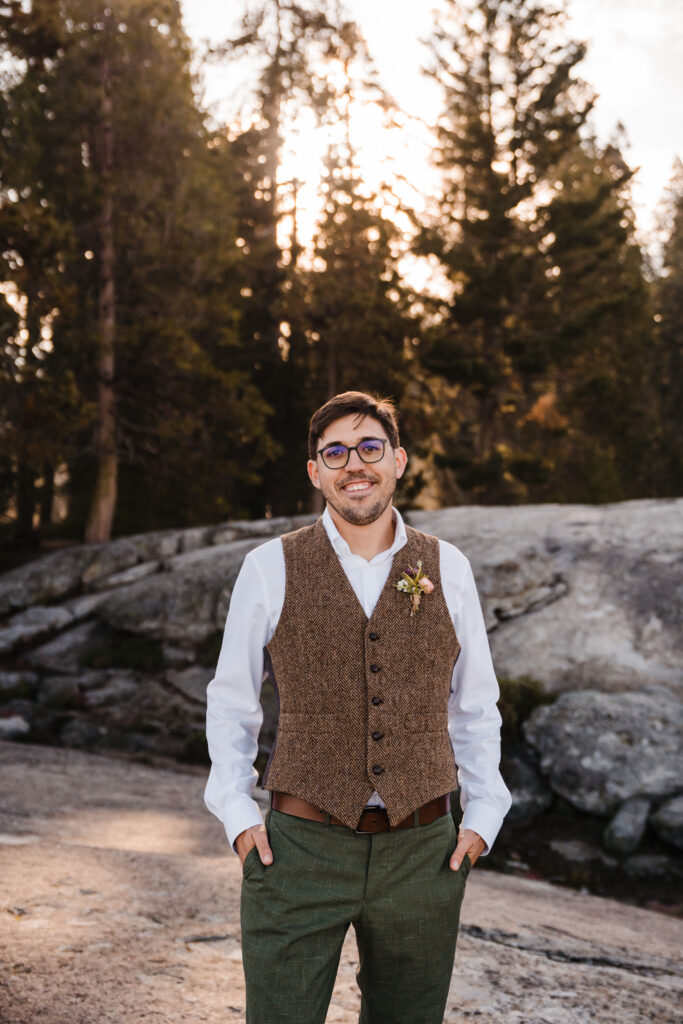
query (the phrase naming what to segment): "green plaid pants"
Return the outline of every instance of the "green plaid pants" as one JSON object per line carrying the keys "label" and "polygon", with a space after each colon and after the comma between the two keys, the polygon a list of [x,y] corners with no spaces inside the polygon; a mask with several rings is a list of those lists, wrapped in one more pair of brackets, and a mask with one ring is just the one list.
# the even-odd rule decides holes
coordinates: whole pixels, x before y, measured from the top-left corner
{"label": "green plaid pants", "polygon": [[311,821],[271,810],[266,823],[274,860],[270,866],[264,866],[255,847],[248,852],[244,865],[241,895],[242,952],[247,994],[246,1024],[324,1024],[338,968],[342,945],[349,925],[354,926],[359,954],[357,980],[361,994],[360,1024],[442,1024],[453,969],[460,910],[470,863],[467,854],[457,873],[448,864],[457,842],[452,814],[444,815],[428,825],[392,832],[358,834],[344,827]]}

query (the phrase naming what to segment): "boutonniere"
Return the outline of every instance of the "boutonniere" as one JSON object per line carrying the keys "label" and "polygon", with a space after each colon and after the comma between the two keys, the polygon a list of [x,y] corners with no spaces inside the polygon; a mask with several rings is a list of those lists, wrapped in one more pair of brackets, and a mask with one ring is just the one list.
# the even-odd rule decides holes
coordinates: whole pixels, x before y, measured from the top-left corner
{"label": "boutonniere", "polygon": [[423,594],[431,593],[434,589],[434,585],[424,572],[422,568],[422,561],[418,561],[417,568],[409,567],[407,572],[403,572],[400,580],[394,585],[397,590],[406,593],[410,596],[411,604],[410,616],[415,615],[419,608],[421,598]]}

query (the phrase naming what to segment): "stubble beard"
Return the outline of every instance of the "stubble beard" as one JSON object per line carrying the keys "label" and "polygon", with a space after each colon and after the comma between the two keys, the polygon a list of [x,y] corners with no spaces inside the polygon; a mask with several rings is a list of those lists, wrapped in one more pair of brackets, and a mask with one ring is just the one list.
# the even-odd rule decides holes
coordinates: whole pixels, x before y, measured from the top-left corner
{"label": "stubble beard", "polygon": [[376,521],[383,513],[391,501],[396,488],[396,480],[391,485],[387,480],[387,491],[381,488],[377,498],[371,506],[364,508],[356,507],[352,504],[342,505],[338,500],[337,491],[332,487],[323,492],[324,498],[340,517],[350,524],[359,526],[368,525]]}

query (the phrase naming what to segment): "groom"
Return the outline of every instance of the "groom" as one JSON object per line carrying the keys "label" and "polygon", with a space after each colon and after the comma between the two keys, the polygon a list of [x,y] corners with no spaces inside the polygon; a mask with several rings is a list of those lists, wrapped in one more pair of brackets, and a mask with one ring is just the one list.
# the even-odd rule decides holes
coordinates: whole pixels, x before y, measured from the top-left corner
{"label": "groom", "polygon": [[[391,500],[407,463],[391,402],[355,391],[332,398],[313,415],[310,425],[308,475],[327,503],[323,515],[314,524],[261,545],[247,555],[234,587],[216,674],[207,691],[207,736],[212,765],[205,795],[207,807],[220,818],[243,867],[241,902],[242,951],[247,993],[247,1024],[324,1024],[346,931],[353,924],[359,952],[360,1024],[442,1024],[453,968],[460,909],[468,871],[494,841],[511,800],[499,773],[498,688],[470,562],[457,547],[406,526]],[[262,715],[259,699],[264,670],[270,672],[280,704],[277,736],[262,782],[272,795],[266,826],[251,795],[257,775],[253,767]],[[463,816],[457,839],[448,795],[460,785]]]}

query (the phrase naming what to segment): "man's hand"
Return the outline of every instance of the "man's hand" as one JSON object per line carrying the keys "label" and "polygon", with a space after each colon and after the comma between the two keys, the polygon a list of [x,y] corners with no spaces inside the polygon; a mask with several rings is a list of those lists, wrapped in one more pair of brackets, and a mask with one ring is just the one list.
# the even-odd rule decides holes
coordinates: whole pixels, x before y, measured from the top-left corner
{"label": "man's hand", "polygon": [[265,864],[271,864],[273,859],[272,851],[269,845],[266,829],[264,825],[259,825],[250,827],[239,834],[235,841],[235,847],[242,865],[250,849],[255,845],[258,849],[259,854],[261,861]]}
{"label": "man's hand", "polygon": [[450,868],[455,871],[459,869],[465,853],[468,853],[472,867],[486,846],[484,841],[473,829],[459,830],[457,846],[450,860]]}

